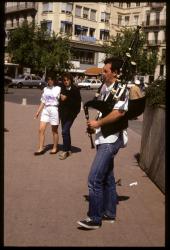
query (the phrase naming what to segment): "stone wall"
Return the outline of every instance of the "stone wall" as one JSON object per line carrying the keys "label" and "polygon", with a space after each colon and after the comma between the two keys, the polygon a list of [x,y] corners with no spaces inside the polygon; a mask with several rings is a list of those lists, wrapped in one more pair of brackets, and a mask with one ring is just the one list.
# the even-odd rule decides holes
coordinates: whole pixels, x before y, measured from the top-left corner
{"label": "stone wall", "polygon": [[149,107],[151,106],[146,106],[143,117],[143,126],[141,142],[140,157],[139,164],[140,166],[145,172],[148,176],[160,189],[164,194],[165,192],[165,107],[161,106],[157,108]]}

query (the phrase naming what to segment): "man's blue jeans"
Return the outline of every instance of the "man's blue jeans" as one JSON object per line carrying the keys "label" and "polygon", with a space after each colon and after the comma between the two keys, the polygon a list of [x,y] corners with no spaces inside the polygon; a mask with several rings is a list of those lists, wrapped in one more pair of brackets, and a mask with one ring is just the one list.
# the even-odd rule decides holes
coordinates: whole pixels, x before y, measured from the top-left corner
{"label": "man's blue jeans", "polygon": [[62,130],[63,144],[63,151],[70,151],[71,149],[71,139],[70,130],[75,118],[71,118],[73,119],[70,119],[66,121],[63,122],[61,119]]}
{"label": "man's blue jeans", "polygon": [[122,146],[123,142],[122,136],[120,136],[115,143],[111,143],[101,144],[97,146],[97,152],[94,160],[92,164],[88,179],[89,195],[89,209],[88,214],[91,219],[96,223],[100,223],[104,214],[112,218],[116,218],[116,211],[117,197],[115,180],[113,171],[114,165],[114,157]]}

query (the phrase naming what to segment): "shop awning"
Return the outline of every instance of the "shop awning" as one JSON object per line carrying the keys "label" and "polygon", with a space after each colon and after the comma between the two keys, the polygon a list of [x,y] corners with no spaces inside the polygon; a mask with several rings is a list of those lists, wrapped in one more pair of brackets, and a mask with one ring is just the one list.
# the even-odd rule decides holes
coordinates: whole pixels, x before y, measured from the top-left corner
{"label": "shop awning", "polygon": [[94,75],[97,75],[102,74],[102,68],[94,67],[93,67],[86,69],[87,70],[83,73],[86,75],[92,75],[90,76]]}

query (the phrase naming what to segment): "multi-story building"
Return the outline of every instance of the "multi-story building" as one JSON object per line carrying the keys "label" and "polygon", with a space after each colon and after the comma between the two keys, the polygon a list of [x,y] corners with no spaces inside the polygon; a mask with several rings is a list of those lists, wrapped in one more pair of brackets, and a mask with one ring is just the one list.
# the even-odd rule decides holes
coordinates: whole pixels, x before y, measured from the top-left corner
{"label": "multi-story building", "polygon": [[[16,28],[23,23],[23,21],[27,20],[28,22],[29,23],[35,20],[37,12],[37,3],[35,2],[5,2],[5,29],[6,33],[5,46],[7,45],[8,41],[8,35],[10,31]],[[8,62],[10,59],[8,54],[5,54],[5,58]]]}
{"label": "multi-story building", "polygon": [[103,3],[77,2],[49,2],[51,3],[40,2],[37,15],[37,20],[38,24],[46,26],[50,32],[60,33],[64,35],[66,34],[70,35],[70,41],[72,50],[74,65],[78,67],[83,70],[87,68],[92,65],[99,66],[103,58],[104,58],[103,41],[107,41],[109,39],[110,27],[110,11],[111,13],[110,4]]}
{"label": "multi-story building", "polygon": [[165,75],[165,59],[166,49],[165,38],[166,16],[166,3],[130,2],[110,2],[106,3],[102,2],[6,2],[6,10],[5,14],[6,18],[6,28],[7,32],[19,25],[25,20],[31,21],[33,20],[39,25],[47,27],[48,31],[52,33],[53,31],[61,35],[69,34],[74,66],[77,70],[82,71],[92,66],[103,67],[103,62],[102,61],[105,57],[103,45],[105,43],[109,43],[109,38],[116,35],[122,27],[135,27],[140,24],[143,28],[143,30],[147,35],[147,42],[145,46],[145,50],[153,49],[157,49],[160,60],[155,72],[155,78],[160,75]]}
{"label": "multi-story building", "polygon": [[138,25],[142,26],[142,30],[146,33],[147,41],[144,47],[145,51],[148,52],[152,50],[156,50],[158,54],[158,64],[155,70],[154,78],[156,79],[159,76],[166,76],[166,65],[165,61],[166,49],[165,33],[166,27],[166,3],[160,2],[161,3],[155,2],[156,3],[150,2],[118,2],[114,2],[112,8],[113,8],[112,13],[112,19],[111,17],[112,25],[111,34],[115,35],[123,26],[130,27],[134,27]]}
{"label": "multi-story building", "polygon": [[159,2],[153,3],[153,2],[148,4],[148,7],[145,12],[145,17],[143,20],[142,25],[145,32],[147,36],[147,43],[145,47],[148,50],[156,50],[158,54],[158,64],[156,68],[154,78],[156,78],[159,76],[165,76],[166,74],[166,62],[165,58],[166,52],[166,4],[162,2],[158,3]]}

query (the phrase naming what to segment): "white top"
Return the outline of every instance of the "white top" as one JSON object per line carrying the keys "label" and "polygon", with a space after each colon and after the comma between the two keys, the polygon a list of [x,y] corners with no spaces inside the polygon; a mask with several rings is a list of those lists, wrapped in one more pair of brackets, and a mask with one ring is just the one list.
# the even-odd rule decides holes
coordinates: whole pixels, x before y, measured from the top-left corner
{"label": "white top", "polygon": [[61,91],[61,87],[57,86],[49,87],[48,86],[44,88],[41,98],[41,102],[45,104],[47,106],[58,106],[59,102],[60,95]]}
{"label": "white top", "polygon": [[[110,135],[104,138],[101,132],[101,128],[100,126],[97,130],[96,128],[96,133],[95,144],[97,145],[107,143],[113,143],[117,140],[119,136],[119,132],[112,135]],[[127,111],[128,109],[128,97],[129,93],[127,90],[126,95],[126,97],[124,101],[117,101],[113,109],[123,110]],[[108,87],[103,88],[102,95],[103,98],[106,93],[105,99],[104,100],[106,101],[114,85],[114,83]],[[103,113],[99,112],[99,118],[103,115],[101,114]]]}

